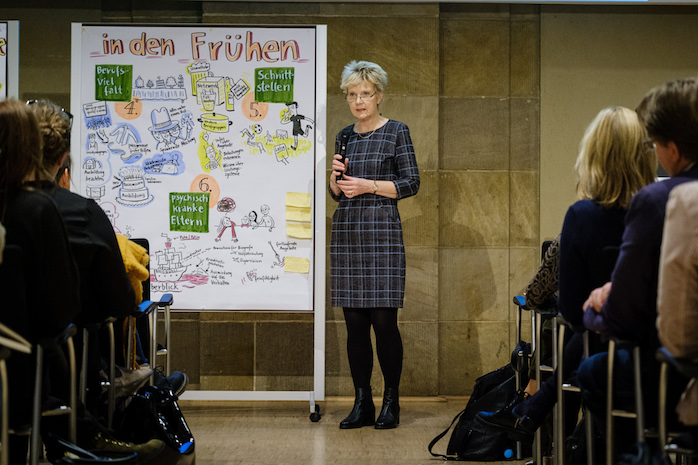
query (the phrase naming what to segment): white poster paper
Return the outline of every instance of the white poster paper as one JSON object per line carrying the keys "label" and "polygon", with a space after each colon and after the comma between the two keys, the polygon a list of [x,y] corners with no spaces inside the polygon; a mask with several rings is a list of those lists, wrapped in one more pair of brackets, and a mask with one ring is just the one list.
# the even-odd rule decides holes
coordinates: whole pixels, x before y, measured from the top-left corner
{"label": "white poster paper", "polygon": [[150,246],[151,291],[155,300],[164,293],[174,293],[176,309],[313,310],[314,252],[312,215],[287,215],[287,195],[315,197],[315,175],[319,142],[325,124],[316,100],[317,72],[326,72],[316,61],[316,27],[280,27],[191,25],[171,26],[125,26],[103,25],[81,25],[77,47],[73,48],[73,74],[78,73],[79,91],[71,106],[75,118],[72,151],[76,186],[80,194],[94,199],[108,215],[116,232],[132,238],[148,238]]}

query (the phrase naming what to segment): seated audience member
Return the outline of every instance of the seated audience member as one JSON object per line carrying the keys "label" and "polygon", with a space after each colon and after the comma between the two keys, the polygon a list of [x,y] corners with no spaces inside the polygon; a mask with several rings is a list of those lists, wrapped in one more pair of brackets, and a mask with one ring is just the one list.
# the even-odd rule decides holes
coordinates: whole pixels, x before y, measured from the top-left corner
{"label": "seated audience member", "polygon": [[[656,156],[644,143],[646,133],[635,112],[623,107],[611,107],[601,111],[587,129],[581,142],[575,169],[577,173],[577,193],[579,200],[567,210],[560,238],[558,309],[571,324],[580,324],[582,320],[581,306],[589,292],[609,278],[598,276],[604,247],[620,245],[623,232],[626,209],[634,193],[653,180],[656,169]],[[574,333],[566,343],[564,354],[564,373],[555,373],[542,384],[538,392],[519,403],[514,403],[496,412],[481,412],[475,416],[477,421],[487,426],[508,432],[514,439],[531,440],[534,432],[541,426],[557,401],[556,379],[559,375],[568,381],[584,355],[582,333]],[[569,433],[576,423],[579,400],[567,403],[567,429]]]}
{"label": "seated audience member", "polygon": [[[42,142],[36,117],[25,105],[13,99],[0,101],[0,218],[7,231],[7,245],[19,246],[22,252],[23,268],[15,271],[24,279],[25,296],[15,296],[16,289],[8,289],[5,282],[1,283],[4,308],[23,308],[13,305],[13,298],[26,302],[26,312],[2,312],[1,321],[30,341],[57,335],[72,322],[80,309],[78,294],[78,276],[70,251],[65,230],[59,214],[49,196],[29,186],[27,182],[38,180],[43,176],[42,157]],[[33,356],[16,353],[8,359],[10,411],[11,426],[18,428],[31,422],[33,382]],[[28,447],[28,437],[12,435],[9,447],[11,463],[25,463]]]}
{"label": "seated audience member", "polygon": [[[658,365],[655,361],[655,352],[659,345],[658,336],[655,324],[657,316],[657,290],[660,252],[666,204],[672,189],[678,185],[698,179],[698,113],[695,108],[698,97],[698,78],[670,82],[652,89],[639,105],[637,111],[648,132],[649,142],[653,145],[661,165],[669,175],[669,179],[651,184],[638,192],[632,200],[625,220],[626,224],[619,256],[610,282],[592,292],[583,307],[585,325],[608,338],[615,337],[637,343],[641,350],[642,375],[646,379],[658,379]],[[608,352],[602,352],[591,357],[580,365],[576,378],[583,395],[597,422],[597,431],[605,430],[605,417]],[[622,349],[617,354],[615,363],[614,390],[632,392],[633,383],[632,358],[629,351]],[[643,383],[648,423],[656,412],[657,388],[656,383]],[[617,428],[616,450],[621,452],[634,441],[633,437],[622,437],[624,432],[632,432],[632,429]]]}
{"label": "seated audience member", "polygon": [[[53,181],[62,168],[65,183],[66,163],[69,159],[69,150],[72,116],[60,107],[48,101],[32,101],[27,105],[37,116],[43,138],[43,166],[47,174],[36,187],[40,188],[54,200],[66,228],[70,245],[80,278],[81,313],[76,317],[76,323],[80,326],[91,323],[99,323],[110,317],[123,318],[132,313],[136,306],[135,295],[125,272],[118,244],[111,223],[102,209],[92,199],[88,199],[57,185]],[[88,375],[88,408],[95,413],[100,402],[99,353],[99,342],[95,333],[90,339],[90,351]],[[82,343],[77,345],[78,358],[82,351]],[[78,336],[77,341],[83,340]]]}
{"label": "seated audience member", "polygon": [[55,201],[68,233],[68,237],[80,276],[80,295],[83,308],[78,320],[95,323],[100,322],[110,316],[120,318],[131,314],[136,306],[135,294],[126,275],[119,247],[111,223],[104,212],[93,200],[81,196],[57,185],[53,181],[69,156],[72,116],[58,106],[48,101],[30,101],[29,107],[37,115],[44,142],[43,157],[43,166],[50,180],[44,180],[40,186]]}
{"label": "seated audience member", "polygon": [[[75,283],[74,289],[79,289],[79,304],[72,319],[78,325],[101,322],[109,316],[124,317],[135,309],[135,295],[125,272],[116,238],[109,221],[100,207],[94,202],[55,185],[52,181],[68,156],[72,116],[61,108],[47,101],[35,102],[24,106],[37,117],[43,145],[40,174],[26,184],[52,199],[64,224],[72,257],[68,261],[77,265],[79,284]],[[105,452],[136,452],[144,459],[157,454],[164,444],[160,441],[138,445],[118,441],[89,413],[80,405],[78,416],[78,445],[87,449]],[[89,383],[93,397],[87,401],[95,409],[101,390],[99,382],[99,349],[96,338],[92,336],[89,350],[98,356],[88,358],[92,362],[87,371]],[[42,421],[42,433],[55,432],[61,437],[65,436],[65,417],[53,417]],[[55,356],[48,378],[64,378],[67,374],[67,368],[61,368],[63,357]],[[48,455],[52,457],[60,453],[48,440],[47,447]],[[53,397],[68,399],[68,392],[52,392]],[[76,352],[81,353],[82,343],[77,343]],[[53,381],[52,386],[65,385]],[[82,340],[79,333],[76,341]]]}
{"label": "seated audience member", "polygon": [[[57,206],[67,230],[69,241],[80,277],[80,295],[82,311],[77,318],[78,324],[103,322],[108,316],[123,319],[131,314],[141,300],[140,293],[140,283],[134,288],[124,263],[120,246],[109,219],[95,201],[81,196],[53,182],[57,180],[65,186],[70,186],[70,137],[72,126],[72,116],[62,108],[47,100],[30,100],[27,106],[37,114],[44,142],[43,155],[43,165],[48,177],[37,186],[52,197]],[[90,367],[88,377],[93,395],[87,402],[94,409],[99,400],[93,397],[100,394],[99,357],[90,357]],[[143,370],[135,376],[122,377],[136,382],[145,381],[144,376],[150,375],[149,371]],[[99,344],[96,337],[91,337],[90,350],[99,354]],[[177,383],[180,388],[182,383]]]}
{"label": "seated audience member", "polygon": [[[661,344],[677,359],[698,362],[698,182],[689,182],[673,189],[667,203],[661,250],[657,306],[657,326]],[[698,430],[698,380],[692,379],[681,397],[676,408],[679,419],[683,424],[693,427],[695,435]]]}

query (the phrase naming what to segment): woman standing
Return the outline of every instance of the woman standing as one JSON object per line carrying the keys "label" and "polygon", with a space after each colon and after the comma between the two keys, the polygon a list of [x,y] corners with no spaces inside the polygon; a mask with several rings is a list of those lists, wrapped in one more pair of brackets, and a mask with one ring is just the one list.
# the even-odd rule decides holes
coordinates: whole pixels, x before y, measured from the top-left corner
{"label": "woman standing", "polygon": [[[343,307],[348,334],[347,351],[356,395],[353,411],[340,424],[340,428],[345,429],[374,425],[378,429],[395,428],[399,422],[399,403],[398,390],[402,367],[403,347],[397,324],[397,311],[403,304],[405,281],[405,257],[400,216],[397,207],[397,200],[415,195],[420,187],[419,173],[409,131],[405,124],[384,117],[378,112],[387,80],[386,72],[375,63],[354,60],[343,69],[341,86],[356,123],[343,129],[337,137],[338,144],[344,134],[347,138],[345,158],[335,153],[329,185],[330,194],[340,204],[334,214],[331,241],[332,306]],[[384,379],[383,407],[376,421],[370,385],[373,357],[370,330],[374,326],[377,353]]]}

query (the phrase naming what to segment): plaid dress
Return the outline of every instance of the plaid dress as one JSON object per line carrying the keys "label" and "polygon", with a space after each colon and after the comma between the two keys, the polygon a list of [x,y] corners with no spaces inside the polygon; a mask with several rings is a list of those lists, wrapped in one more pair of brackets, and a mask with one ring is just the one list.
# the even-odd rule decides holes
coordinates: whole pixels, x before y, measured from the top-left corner
{"label": "plaid dress", "polygon": [[347,146],[347,175],[379,181],[391,181],[395,184],[398,198],[394,199],[368,193],[349,199],[342,194],[335,196],[330,189],[331,196],[340,203],[333,217],[330,252],[331,256],[332,306],[357,308],[378,307],[402,308],[405,285],[405,255],[400,218],[396,201],[416,194],[420,183],[419,173],[408,127],[400,122],[390,120],[373,133],[356,134],[351,126],[344,128],[351,133]]}

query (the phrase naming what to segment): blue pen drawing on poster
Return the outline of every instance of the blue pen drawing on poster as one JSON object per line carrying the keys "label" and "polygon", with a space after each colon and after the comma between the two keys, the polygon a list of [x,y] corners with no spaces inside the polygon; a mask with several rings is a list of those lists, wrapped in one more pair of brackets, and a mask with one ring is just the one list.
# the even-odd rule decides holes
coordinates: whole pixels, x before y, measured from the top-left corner
{"label": "blue pen drawing on poster", "polygon": [[288,267],[298,259],[313,261],[313,237],[297,238],[292,227],[311,227],[311,208],[307,206],[304,216],[288,219],[288,193],[312,196],[316,165],[318,129],[314,27],[283,27],[213,26],[83,25],[81,30],[80,95],[81,116],[76,127],[80,150],[79,192],[99,202],[117,233],[149,239],[152,294],[175,292],[181,308],[199,308],[204,301],[209,309],[312,309],[313,273]]}
{"label": "blue pen drawing on poster", "polygon": [[143,162],[143,169],[146,174],[178,175],[182,174],[186,169],[182,152],[178,151],[173,151],[160,154],[156,154],[151,158],[145,159]]}

